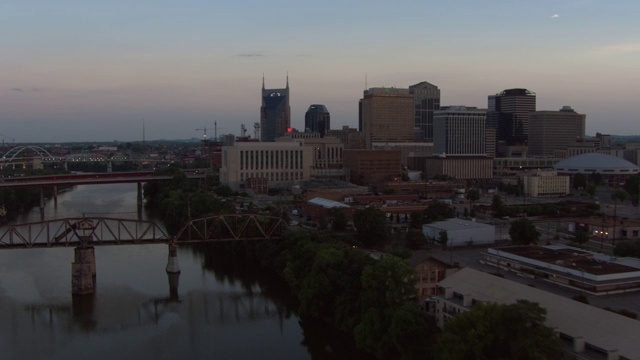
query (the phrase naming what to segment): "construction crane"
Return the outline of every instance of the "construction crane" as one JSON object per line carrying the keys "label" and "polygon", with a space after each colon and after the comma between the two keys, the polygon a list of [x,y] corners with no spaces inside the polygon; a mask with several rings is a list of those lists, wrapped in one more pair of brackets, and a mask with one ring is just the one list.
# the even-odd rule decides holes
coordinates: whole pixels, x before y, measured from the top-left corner
{"label": "construction crane", "polygon": [[203,140],[206,140],[207,138],[207,129],[208,128],[205,127],[201,128],[195,129],[195,131],[203,131]]}
{"label": "construction crane", "polygon": [[0,132],[0,137],[4,138],[3,139],[2,141],[2,145],[3,147],[5,142],[4,140],[5,138],[11,140],[11,143],[14,144],[15,144],[15,138],[10,137],[1,133]]}

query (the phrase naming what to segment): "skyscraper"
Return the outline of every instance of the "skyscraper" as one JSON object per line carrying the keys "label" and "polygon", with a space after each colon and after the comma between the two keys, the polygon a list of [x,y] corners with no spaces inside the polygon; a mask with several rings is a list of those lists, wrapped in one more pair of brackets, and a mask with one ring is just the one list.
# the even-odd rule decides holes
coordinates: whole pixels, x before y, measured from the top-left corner
{"label": "skyscraper", "polygon": [[419,128],[423,131],[424,141],[433,141],[433,117],[434,111],[440,109],[440,92],[439,87],[424,81],[409,87],[410,92],[413,93],[415,105],[415,127]]}
{"label": "skyscraper", "polygon": [[486,110],[461,106],[450,106],[434,112],[434,122],[433,120],[434,135],[433,152],[438,155],[471,156],[486,156],[486,150],[485,146],[486,136],[485,132],[486,124]]}
{"label": "skyscraper", "polygon": [[529,156],[554,157],[557,150],[564,150],[569,146],[576,144],[576,141],[581,140],[585,138],[585,125],[586,115],[577,113],[569,106],[565,106],[558,111],[540,111],[532,112],[529,116]]}
{"label": "skyscraper", "polygon": [[415,118],[414,113],[414,98],[408,89],[388,88],[372,88],[364,91],[364,96],[361,101],[362,117],[362,131],[364,135],[365,149],[371,149],[374,142],[412,142],[413,140]]}
{"label": "skyscraper", "polygon": [[324,105],[318,104],[311,105],[305,114],[305,132],[316,132],[320,134],[320,137],[324,137],[330,129],[330,115],[327,109]]}
{"label": "skyscraper", "polygon": [[526,89],[518,88],[504,90],[500,93],[488,97],[487,127],[497,130],[496,140],[500,142],[505,142],[509,145],[521,144],[527,141],[529,126],[528,114],[536,110],[536,94]]}
{"label": "skyscraper", "polygon": [[276,138],[284,135],[290,127],[289,83],[287,75],[286,87],[279,89],[266,89],[263,76],[262,89],[262,101],[260,123],[260,141],[275,141]]}

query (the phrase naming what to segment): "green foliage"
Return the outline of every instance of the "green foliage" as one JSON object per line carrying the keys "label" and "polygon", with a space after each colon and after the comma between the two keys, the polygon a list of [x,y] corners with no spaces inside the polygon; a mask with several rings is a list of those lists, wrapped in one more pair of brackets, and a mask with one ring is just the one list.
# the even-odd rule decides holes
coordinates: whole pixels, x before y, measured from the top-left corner
{"label": "green foliage", "polygon": [[534,223],[530,220],[526,218],[522,218],[511,222],[511,226],[509,230],[509,234],[511,238],[512,243],[518,245],[524,245],[533,244],[537,243],[540,237],[540,233],[538,232]]}
{"label": "green foliage", "polygon": [[422,248],[426,243],[426,238],[422,232],[421,230],[415,229],[408,229],[410,230],[406,233],[406,237],[407,247],[411,249],[416,250]]}
{"label": "green foliage", "polygon": [[387,242],[390,238],[390,227],[387,222],[385,214],[379,209],[371,207],[368,207],[364,209],[356,211],[354,215],[354,224],[357,229],[357,237],[360,242],[366,246],[371,247]]}
{"label": "green foliage", "polygon": [[595,184],[591,183],[590,183],[586,186],[585,191],[585,192],[589,197],[593,198],[596,194],[597,190],[597,186]]}
{"label": "green foliage", "polygon": [[623,189],[617,189],[611,194],[611,198],[614,202],[614,204],[617,204],[619,202],[624,202],[628,197],[629,199],[629,194]]}
{"label": "green foliage", "polygon": [[516,304],[502,305],[491,303],[480,303],[475,305],[471,311],[457,315],[445,324],[438,346],[440,358],[444,360],[473,359],[481,360],[506,359],[550,359],[557,358],[561,352],[559,340],[552,329],[544,325],[547,311],[535,303],[524,300],[518,300]]}
{"label": "green foliage", "polygon": [[415,303],[415,274],[408,261],[394,256],[387,256],[379,260],[374,260],[363,251],[327,238],[301,231],[286,233],[285,240],[279,243],[266,242],[259,245],[259,255],[276,268],[282,268],[286,278],[299,301],[299,314],[302,319],[313,319],[325,321],[334,325],[338,329],[353,335],[357,347],[372,352],[379,358],[425,358],[427,354],[426,346],[429,342],[429,328],[423,315]]}
{"label": "green foliage", "polygon": [[455,212],[453,208],[449,205],[445,203],[441,202],[436,202],[431,204],[424,212],[425,217],[430,221],[441,221],[446,219],[455,217]]}
{"label": "green foliage", "polygon": [[361,322],[354,328],[356,343],[359,347],[373,350],[377,358],[412,358],[423,352],[424,348],[420,346],[426,336],[426,322],[415,303],[409,299],[415,296],[415,273],[407,261],[392,256],[388,256],[366,266],[362,274],[362,282],[361,307],[364,311]]}
{"label": "green foliage", "polygon": [[410,213],[410,220],[409,227],[413,229],[421,229],[424,220],[423,219],[423,214],[418,211],[414,211]]}
{"label": "green foliage", "polygon": [[617,242],[614,251],[615,256],[628,257],[633,257],[640,258],[640,241],[635,241],[631,242]]}
{"label": "green foliage", "polygon": [[501,195],[496,194],[492,197],[492,201],[491,208],[493,213],[495,217],[503,217],[505,212],[505,206],[500,196]]}
{"label": "green foliage", "polygon": [[235,193],[229,186],[223,185],[219,185],[221,186],[216,186],[214,189],[215,194],[219,196],[225,197],[229,197],[234,195]]}
{"label": "green foliage", "polygon": [[628,193],[632,203],[634,206],[638,206],[640,193],[640,175],[634,175],[627,179],[624,188],[624,190]]}
{"label": "green foliage", "polygon": [[437,242],[444,248],[446,248],[448,245],[448,240],[449,242],[448,235],[448,234],[446,230],[442,230],[439,232],[439,236]]}
{"label": "green foliage", "polygon": [[585,174],[581,173],[576,173],[578,174],[573,175],[573,188],[576,189],[582,189],[586,188],[587,184],[587,177]]}
{"label": "green foliage", "polygon": [[348,225],[348,218],[347,214],[345,210],[340,208],[332,208],[329,213],[329,217],[331,221],[331,227],[332,231],[337,232],[341,232],[346,230]]}
{"label": "green foliage", "polygon": [[583,244],[589,241],[589,236],[588,232],[582,229],[578,229],[576,232],[575,239],[576,242],[580,244]]}

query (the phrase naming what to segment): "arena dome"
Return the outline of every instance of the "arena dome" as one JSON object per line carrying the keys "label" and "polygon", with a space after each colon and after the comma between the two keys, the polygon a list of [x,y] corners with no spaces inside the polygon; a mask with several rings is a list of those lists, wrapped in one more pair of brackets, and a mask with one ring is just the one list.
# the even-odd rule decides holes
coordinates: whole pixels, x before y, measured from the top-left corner
{"label": "arena dome", "polygon": [[575,156],[559,161],[554,167],[557,172],[561,174],[571,174],[584,173],[586,174],[599,173],[603,175],[634,175],[639,173],[639,167],[628,161],[618,157],[606,154],[598,153],[589,153]]}

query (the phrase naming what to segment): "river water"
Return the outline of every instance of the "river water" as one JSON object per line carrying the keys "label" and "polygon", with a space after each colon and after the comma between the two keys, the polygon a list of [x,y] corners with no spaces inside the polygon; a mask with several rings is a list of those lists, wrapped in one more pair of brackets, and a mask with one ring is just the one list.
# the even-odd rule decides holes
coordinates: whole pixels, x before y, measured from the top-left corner
{"label": "river water", "polygon": [[[71,265],[74,255],[73,248],[56,248],[13,250],[0,250],[0,359],[252,359],[297,359],[341,357],[325,344],[333,342],[323,338],[326,334],[316,328],[303,328],[289,306],[289,299],[278,278],[242,259],[220,253],[207,246],[179,246],[178,254],[181,271],[179,278],[170,278],[165,271],[168,253],[168,245],[124,245],[95,247],[97,274],[95,295],[71,296]],[[79,186],[59,195],[56,207],[53,201],[48,201],[43,213],[37,208],[17,219],[16,223],[82,216],[105,216],[133,219],[148,217],[136,207],[136,184],[113,185]]]}

